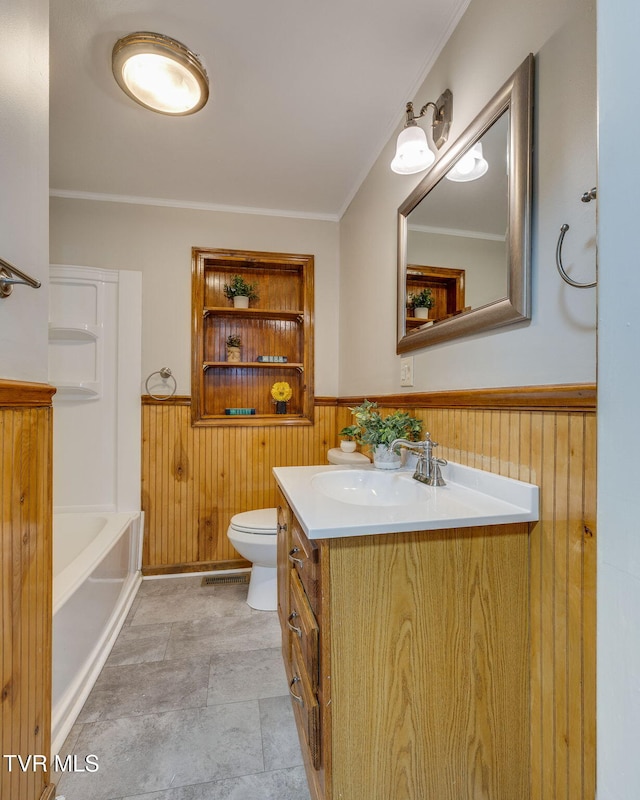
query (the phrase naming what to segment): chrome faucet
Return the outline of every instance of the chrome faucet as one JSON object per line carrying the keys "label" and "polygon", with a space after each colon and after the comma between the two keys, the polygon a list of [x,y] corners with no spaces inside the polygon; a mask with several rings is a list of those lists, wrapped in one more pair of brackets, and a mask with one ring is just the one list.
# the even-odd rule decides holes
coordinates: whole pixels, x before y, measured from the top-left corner
{"label": "chrome faucet", "polygon": [[429,432],[427,432],[423,441],[414,442],[401,438],[395,440],[390,444],[390,449],[396,451],[400,447],[404,447],[409,450],[418,454],[418,459],[413,478],[421,482],[431,486],[442,486],[446,484],[442,477],[440,467],[448,464],[445,459],[438,458],[433,455],[433,448],[439,445],[432,441]]}

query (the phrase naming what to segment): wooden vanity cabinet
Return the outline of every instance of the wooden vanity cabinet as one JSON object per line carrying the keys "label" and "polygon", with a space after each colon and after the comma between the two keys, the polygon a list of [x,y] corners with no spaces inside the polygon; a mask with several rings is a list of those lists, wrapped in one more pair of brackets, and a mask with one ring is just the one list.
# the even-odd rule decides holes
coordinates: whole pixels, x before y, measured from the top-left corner
{"label": "wooden vanity cabinet", "polygon": [[284,497],[279,492],[278,569],[279,611],[282,628],[283,653],[311,796],[316,800],[528,800],[529,796],[529,686],[528,523],[309,541]]}

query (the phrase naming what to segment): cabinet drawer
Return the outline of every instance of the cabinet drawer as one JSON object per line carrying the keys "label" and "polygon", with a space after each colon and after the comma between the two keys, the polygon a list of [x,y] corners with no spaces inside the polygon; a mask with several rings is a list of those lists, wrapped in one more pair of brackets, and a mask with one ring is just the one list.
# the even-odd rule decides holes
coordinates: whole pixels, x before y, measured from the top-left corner
{"label": "cabinet drawer", "polygon": [[318,584],[319,574],[318,566],[319,552],[317,545],[309,540],[301,529],[296,519],[292,516],[291,525],[291,548],[288,554],[288,559],[295,570],[301,581],[312,609],[317,618],[319,614],[319,588]]}
{"label": "cabinet drawer", "polygon": [[317,621],[312,611],[298,574],[295,570],[291,570],[290,588],[291,594],[289,606],[290,612],[287,624],[291,636],[298,640],[301,654],[313,691],[317,691],[319,674],[319,630]]}
{"label": "cabinet drawer", "polygon": [[309,761],[316,770],[320,768],[320,721],[319,706],[316,695],[312,688],[297,638],[293,637],[291,650],[292,656],[291,664],[292,676],[289,684],[289,688],[301,742],[302,745],[308,748]]}

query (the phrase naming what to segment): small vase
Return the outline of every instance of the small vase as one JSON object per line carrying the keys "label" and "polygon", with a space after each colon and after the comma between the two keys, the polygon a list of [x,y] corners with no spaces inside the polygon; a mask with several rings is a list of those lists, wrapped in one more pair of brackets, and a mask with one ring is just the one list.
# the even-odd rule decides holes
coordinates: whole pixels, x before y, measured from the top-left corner
{"label": "small vase", "polygon": [[340,449],[344,452],[350,453],[355,451],[356,447],[356,442],[352,440],[341,440],[340,445]]}
{"label": "small vase", "polygon": [[238,347],[227,347],[227,362],[241,362],[241,349]]}
{"label": "small vase", "polygon": [[386,445],[381,444],[373,447],[373,460],[375,468],[384,469],[396,469],[400,468],[402,463],[401,456]]}
{"label": "small vase", "polygon": [[428,319],[429,313],[429,308],[425,307],[415,307],[414,314],[415,318]]}
{"label": "small vase", "polygon": [[249,308],[249,296],[237,295],[233,297],[233,303],[235,308]]}
{"label": "small vase", "polygon": [[279,414],[286,414],[287,412],[287,405],[286,401],[276,401],[275,406],[276,404],[276,413]]}

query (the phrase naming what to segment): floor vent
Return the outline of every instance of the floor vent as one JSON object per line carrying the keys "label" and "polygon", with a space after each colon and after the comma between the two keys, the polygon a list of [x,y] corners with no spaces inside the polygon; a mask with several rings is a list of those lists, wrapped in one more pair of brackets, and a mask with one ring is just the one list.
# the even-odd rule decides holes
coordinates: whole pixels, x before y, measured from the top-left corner
{"label": "floor vent", "polygon": [[250,573],[239,573],[241,574],[213,575],[203,577],[201,586],[222,585],[249,584]]}

